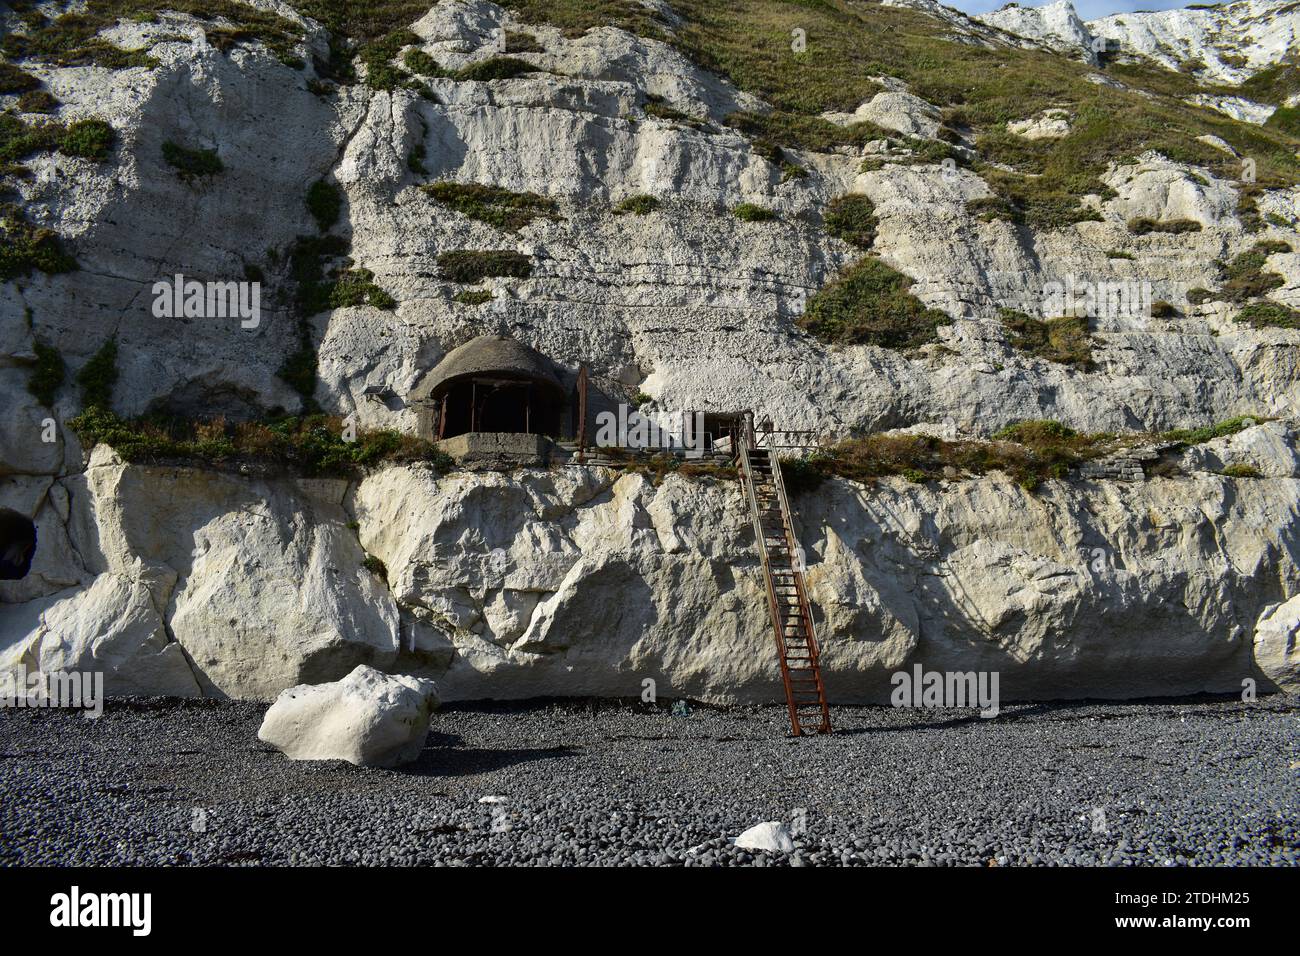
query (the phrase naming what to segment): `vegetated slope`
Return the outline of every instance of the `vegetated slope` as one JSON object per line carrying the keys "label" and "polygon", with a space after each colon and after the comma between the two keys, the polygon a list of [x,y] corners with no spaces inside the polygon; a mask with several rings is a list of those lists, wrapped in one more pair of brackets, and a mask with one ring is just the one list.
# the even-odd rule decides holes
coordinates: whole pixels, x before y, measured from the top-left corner
{"label": "vegetated slope", "polygon": [[[405,2],[358,5],[312,0],[273,7],[97,0],[64,17],[20,3],[3,46],[6,74],[7,273],[17,284],[26,347],[61,350],[74,369],[113,335],[122,343],[117,410],[217,407],[235,417],[298,409],[358,414],[369,426],[410,430],[410,413],[359,399],[370,384],[406,392],[432,360],[474,332],[506,327],[571,367],[584,360],[612,398],[643,392],[662,407],[768,407],[780,421],[839,433],[928,420],[986,434],[1018,418],[1059,417],[1081,427],[1202,425],[1229,412],[1288,412],[1297,362],[1290,341],[1298,141],[1285,126],[1244,123],[1186,101],[1220,87],[1146,61],[1090,63],[1039,48],[936,4],[736,2]],[[1062,362],[1020,347],[999,318],[1008,307],[1035,320],[1059,317],[1044,288],[1062,280],[1145,283],[1161,309],[1134,322],[1089,316],[1090,362]],[[262,329],[251,336],[192,321],[179,337],[140,308],[147,284],[174,272],[263,275],[268,292]],[[118,142],[79,156],[47,129],[103,112]],[[1229,263],[1261,241],[1268,243],[1254,300],[1219,294]],[[1246,81],[1285,89],[1271,65]],[[75,412],[75,395],[41,387]]]}

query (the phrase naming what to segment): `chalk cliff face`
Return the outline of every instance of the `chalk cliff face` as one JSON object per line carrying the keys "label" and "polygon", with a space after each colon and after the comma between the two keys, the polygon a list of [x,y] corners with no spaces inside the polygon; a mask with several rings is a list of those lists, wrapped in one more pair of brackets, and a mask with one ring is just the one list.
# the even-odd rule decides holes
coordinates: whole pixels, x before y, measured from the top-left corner
{"label": "chalk cliff face", "polygon": [[[1249,0],[1176,9],[1115,14],[1084,22],[1079,18],[1070,0],[1060,0],[1039,6],[1024,6],[1012,3],[975,19],[1057,52],[1097,65],[1099,53],[1191,72],[1204,80],[1237,85],[1262,70],[1287,62],[1300,42],[1300,13],[1289,0]],[[1207,97],[1203,105],[1218,109],[1223,100],[1238,101],[1236,118],[1263,124],[1274,109],[1238,97]]]}
{"label": "chalk cliff face", "polygon": [[[0,666],[106,670],[108,692],[271,698],[285,687],[335,678],[362,663],[433,677],[447,700],[565,695],[639,696],[650,679],[657,694],[728,702],[776,699],[780,688],[751,527],[737,483],[671,475],[656,486],[643,475],[574,467],[501,474],[440,476],[425,464],[385,468],[360,481],[261,480],[188,468],[125,465],[100,446],[83,474],[26,484],[42,520],[43,546],[33,579],[0,585],[0,610]],[[997,670],[1004,699],[1140,696],[1240,690],[1248,678],[1265,688],[1297,681],[1295,593],[1300,585],[1300,464],[1294,431],[1273,422],[1185,453],[1182,478],[1052,484],[1031,495],[1002,477],[921,486],[896,478],[868,486],[835,479],[796,499],[810,590],[822,638],[828,694],[837,702],[884,702],[891,672],[918,663],[939,670]],[[1217,473],[1230,465],[1249,465],[1265,477],[1236,481]],[[363,564],[367,554],[384,562],[386,581]]]}
{"label": "chalk cliff face", "polygon": [[[817,152],[785,149],[806,175],[785,177],[755,138],[723,122],[736,111],[766,112],[770,104],[693,62],[672,45],[607,25],[575,36],[484,1],[442,0],[411,25],[417,44],[449,73],[500,56],[502,35],[526,28],[538,49],[510,53],[546,71],[497,80],[426,78],[427,93],[350,84],[323,96],[314,63],[330,57],[328,32],[285,3],[257,2],[301,27],[300,70],[255,41],[227,45],[205,21],[169,12],[152,24],[122,20],[102,35],[125,50],[147,46],[156,64],[113,69],[23,61],[57,99],[59,121],[105,118],[118,136],[107,162],[43,151],[11,185],[27,220],[62,237],[80,268],[4,282],[0,319],[0,503],[35,517],[42,538],[32,575],[0,586],[0,662],[107,668],[110,691],[268,698],[291,684],[338,678],[360,663],[436,675],[445,698],[638,693],[648,677],[664,695],[767,700],[778,688],[750,532],[734,484],[670,477],[660,485],[606,470],[441,475],[418,466],[381,468],[359,481],[260,479],[190,468],[125,465],[103,446],[88,454],[67,427],[41,441],[45,420],[67,421],[82,405],[71,381],[45,406],[27,390],[39,343],[57,349],[74,375],[110,337],[119,343],[113,409],[127,417],[158,409],[236,417],[299,407],[302,398],[275,374],[301,343],[290,280],[294,242],[319,230],[302,197],[321,178],[341,187],[341,217],[330,233],[397,305],[332,307],[308,317],[321,407],[372,428],[414,429],[401,397],[450,349],[483,332],[505,331],[573,371],[581,361],[614,398],[644,393],[654,410],[757,408],[784,426],[834,435],[921,424],[981,436],[1017,420],[1054,417],[1082,430],[1152,430],[1208,424],[1238,413],[1278,418],[1218,448],[1263,466],[1264,479],[1224,479],[1213,445],[1188,453],[1189,478],[1048,485],[1032,496],[999,477],[927,487],[890,480],[869,488],[835,480],[798,501],[833,698],[881,700],[891,670],[906,665],[1002,668],[1004,696],[1108,696],[1233,689],[1254,675],[1256,620],[1274,614],[1261,645],[1275,675],[1292,666],[1275,609],[1296,593],[1294,420],[1300,415],[1300,332],[1236,322],[1237,304],[1187,300],[1188,289],[1217,287],[1220,262],[1267,241],[1264,268],[1282,277],[1266,301],[1300,308],[1300,187],[1264,183],[1253,198],[1261,221],[1248,228],[1240,213],[1244,184],[1148,150],[1111,166],[1087,204],[1097,219],[1049,229],[980,217],[987,171],[893,154],[883,141]],[[955,319],[920,351],[822,344],[793,325],[814,293],[863,254],[825,229],[826,204],[851,191],[871,198],[877,220],[874,254],[914,280],[912,293]],[[1014,351],[998,317],[1004,307],[1044,316],[1043,287],[1069,282],[1139,281],[1178,315],[1094,318],[1092,372]],[[152,285],[168,277],[239,278],[264,276],[261,324],[154,316]],[[419,187],[434,180],[487,184],[554,200],[557,211],[509,234],[439,204]],[[903,83],[886,80],[856,111],[825,115],[840,125],[863,119],[918,142],[937,143],[943,111]],[[467,306],[436,260],[455,249],[511,249],[531,258],[531,277],[488,279],[491,302]],[[1190,19],[1143,13],[1085,25],[1159,60],[1165,54],[1143,38],[1167,21],[1210,64],[1221,21],[1182,10]],[[931,4],[959,40],[991,47],[1059,35],[995,13],[983,24]],[[1245,60],[1222,75],[1236,83],[1295,47],[1265,15],[1278,4],[1251,3]],[[1028,142],[1067,134],[1076,117],[1069,109],[1010,118],[1006,130]],[[163,159],[166,142],[217,151],[220,174],[183,178]],[[1129,223],[1193,221],[1198,231],[1140,234]],[[616,214],[616,203],[646,194],[660,202],[648,215]],[[773,210],[774,221],[744,221],[731,211],[744,202]],[[398,402],[364,400],[373,386],[391,387]],[[362,566],[368,554],[386,565],[387,580]],[[672,108],[646,113],[647,95]]]}

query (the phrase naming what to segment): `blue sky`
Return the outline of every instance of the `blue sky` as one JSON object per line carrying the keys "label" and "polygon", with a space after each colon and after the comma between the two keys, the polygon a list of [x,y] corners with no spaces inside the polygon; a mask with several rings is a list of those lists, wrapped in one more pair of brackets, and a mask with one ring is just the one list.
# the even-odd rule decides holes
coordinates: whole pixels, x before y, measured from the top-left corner
{"label": "blue sky", "polygon": [[[1159,10],[1183,7],[1190,2],[1210,3],[1214,0],[1073,0],[1075,8],[1082,19],[1087,20],[1115,13],[1132,12],[1139,10]],[[997,9],[1005,5],[1008,0],[940,0],[969,14],[982,13]],[[1038,6],[1043,4],[1019,0],[1021,6]]]}

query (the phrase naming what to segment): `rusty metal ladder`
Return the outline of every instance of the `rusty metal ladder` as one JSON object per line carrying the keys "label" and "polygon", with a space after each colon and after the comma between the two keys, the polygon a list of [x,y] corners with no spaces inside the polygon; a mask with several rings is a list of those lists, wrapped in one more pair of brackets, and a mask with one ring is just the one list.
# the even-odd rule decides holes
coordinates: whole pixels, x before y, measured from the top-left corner
{"label": "rusty metal ladder", "polygon": [[779,664],[788,704],[793,735],[831,732],[830,717],[819,665],[819,651],[807,595],[787,496],[773,449],[757,447],[751,419],[747,420],[737,441],[739,469],[754,526],[765,581]]}

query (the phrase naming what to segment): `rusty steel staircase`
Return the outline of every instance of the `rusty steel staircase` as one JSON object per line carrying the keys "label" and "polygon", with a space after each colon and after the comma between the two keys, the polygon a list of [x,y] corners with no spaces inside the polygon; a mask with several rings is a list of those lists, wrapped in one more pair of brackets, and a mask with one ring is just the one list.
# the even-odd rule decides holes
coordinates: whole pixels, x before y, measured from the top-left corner
{"label": "rusty steel staircase", "polygon": [[792,520],[792,515],[773,445],[761,448],[753,430],[752,419],[748,415],[737,436],[736,447],[740,474],[754,526],[765,581],[772,624],[793,735],[831,732],[830,718],[819,666],[819,651],[804,582],[802,563]]}

